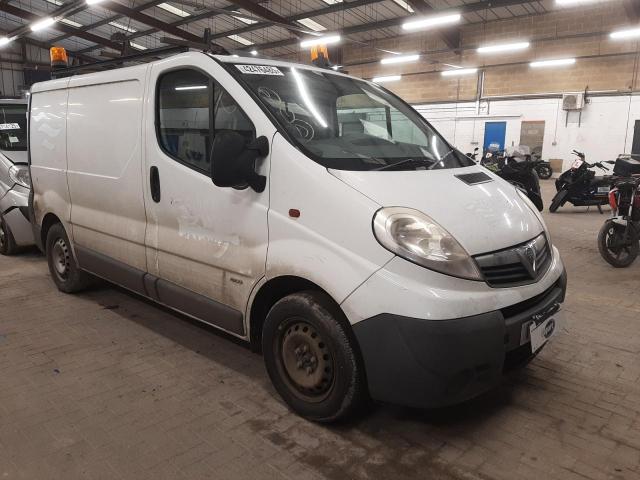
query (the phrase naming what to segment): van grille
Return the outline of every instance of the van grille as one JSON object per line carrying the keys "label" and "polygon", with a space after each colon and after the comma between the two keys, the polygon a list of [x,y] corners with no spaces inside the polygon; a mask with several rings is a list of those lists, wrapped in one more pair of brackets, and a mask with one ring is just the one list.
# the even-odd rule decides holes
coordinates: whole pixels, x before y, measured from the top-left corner
{"label": "van grille", "polygon": [[551,252],[550,247],[544,234],[540,234],[539,236],[525,243],[506,249],[474,257],[488,285],[494,287],[505,287],[523,285],[534,283],[546,272],[551,262]]}

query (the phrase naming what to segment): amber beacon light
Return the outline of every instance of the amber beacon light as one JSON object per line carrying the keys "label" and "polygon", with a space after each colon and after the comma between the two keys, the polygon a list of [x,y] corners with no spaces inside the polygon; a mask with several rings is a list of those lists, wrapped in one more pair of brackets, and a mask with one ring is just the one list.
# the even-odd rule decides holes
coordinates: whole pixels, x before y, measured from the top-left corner
{"label": "amber beacon light", "polygon": [[68,58],[66,50],[62,47],[50,47],[50,57],[51,65],[52,69],[57,69],[66,68],[68,65]]}

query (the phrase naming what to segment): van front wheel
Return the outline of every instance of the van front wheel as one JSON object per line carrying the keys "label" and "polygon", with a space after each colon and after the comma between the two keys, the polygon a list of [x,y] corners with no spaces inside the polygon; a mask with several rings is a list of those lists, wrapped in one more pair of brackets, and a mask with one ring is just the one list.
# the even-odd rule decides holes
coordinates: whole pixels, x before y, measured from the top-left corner
{"label": "van front wheel", "polygon": [[58,289],[63,292],[68,293],[74,293],[82,290],[90,285],[92,278],[88,273],[81,270],[77,265],[72,253],[69,240],[65,231],[62,225],[58,223],[52,226],[47,233],[46,248],[46,255],[50,273]]}
{"label": "van front wheel", "polygon": [[356,409],[365,397],[365,383],[363,370],[358,359],[355,347],[346,330],[347,321],[340,309],[327,295],[320,292],[308,291],[290,295],[277,302],[268,313],[262,332],[262,347],[267,371],[275,388],[288,405],[298,414],[313,421],[324,422],[336,421],[347,416]]}

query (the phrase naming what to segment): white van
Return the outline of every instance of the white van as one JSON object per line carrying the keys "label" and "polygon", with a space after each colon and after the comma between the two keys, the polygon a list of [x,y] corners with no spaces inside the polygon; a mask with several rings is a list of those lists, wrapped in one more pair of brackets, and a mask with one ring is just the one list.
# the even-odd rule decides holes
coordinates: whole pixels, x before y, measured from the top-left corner
{"label": "white van", "polygon": [[554,331],[553,315],[565,297],[566,280],[563,264],[535,207],[512,186],[483,169],[448,144],[415,110],[379,85],[328,70],[276,61],[188,52],[147,64],[44,82],[33,86],[30,110],[30,144],[34,226],[46,254],[53,279],[62,292],[78,292],[94,274],[245,340],[264,355],[266,368],[277,391],[296,413],[321,422],[344,417],[366,397],[413,406],[432,407],[464,401],[498,384],[505,368],[531,358]]}

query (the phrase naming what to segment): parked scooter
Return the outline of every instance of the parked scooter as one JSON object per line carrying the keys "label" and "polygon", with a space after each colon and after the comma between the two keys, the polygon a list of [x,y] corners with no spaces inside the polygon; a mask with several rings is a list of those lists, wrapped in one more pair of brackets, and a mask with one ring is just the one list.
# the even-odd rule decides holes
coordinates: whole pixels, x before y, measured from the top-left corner
{"label": "parked scooter", "polygon": [[[485,156],[483,165],[524,192],[540,212],[543,210],[543,202],[540,190],[539,180],[535,168],[540,160],[532,159],[528,146],[518,146],[507,149],[504,157],[489,157]],[[493,162],[489,160],[496,158]]]}
{"label": "parked scooter", "polygon": [[604,164],[613,164],[613,161],[596,162],[591,164],[585,161],[585,154],[574,149],[572,153],[578,157],[573,163],[570,169],[566,171],[556,180],[555,184],[557,192],[548,210],[552,213],[556,212],[558,208],[568,202],[576,206],[597,206],[602,214],[601,206],[609,203],[608,198],[612,177],[610,176],[596,176],[594,171],[589,169],[597,167],[605,171],[610,170]]}
{"label": "parked scooter", "polygon": [[622,268],[631,265],[638,255],[640,248],[640,175],[640,161],[629,157],[620,157],[615,161],[614,174],[621,175],[614,179],[613,186],[608,196],[612,211],[612,217],[605,222],[598,235],[598,249],[603,259],[616,268]]}

